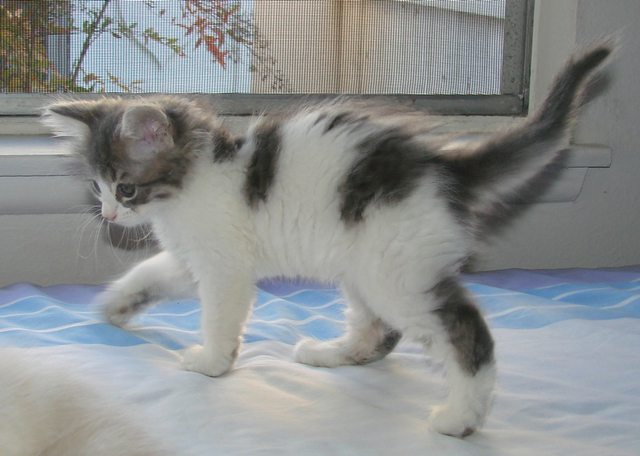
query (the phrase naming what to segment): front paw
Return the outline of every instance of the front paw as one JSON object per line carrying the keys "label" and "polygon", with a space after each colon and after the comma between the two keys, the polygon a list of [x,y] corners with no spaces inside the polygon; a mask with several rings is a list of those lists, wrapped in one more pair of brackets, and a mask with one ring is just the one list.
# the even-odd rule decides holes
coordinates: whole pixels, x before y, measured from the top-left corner
{"label": "front paw", "polygon": [[208,350],[204,350],[202,346],[196,345],[186,350],[183,355],[182,365],[186,370],[200,373],[212,377],[216,377],[220,376],[233,368],[236,357],[236,351],[229,356],[224,356],[216,353],[212,353]]}
{"label": "front paw", "polygon": [[150,304],[151,300],[149,294],[143,291],[128,293],[126,291],[115,288],[111,288],[98,297],[98,301],[103,307],[103,312],[110,323],[116,326],[121,327],[125,325],[130,319],[144,308]]}

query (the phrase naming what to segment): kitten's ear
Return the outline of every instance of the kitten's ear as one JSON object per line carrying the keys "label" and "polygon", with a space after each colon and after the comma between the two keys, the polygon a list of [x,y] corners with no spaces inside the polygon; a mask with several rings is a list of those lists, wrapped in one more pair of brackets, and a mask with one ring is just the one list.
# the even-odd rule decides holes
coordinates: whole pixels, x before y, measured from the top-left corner
{"label": "kitten's ear", "polygon": [[130,153],[136,154],[140,154],[142,159],[149,156],[158,154],[167,149],[173,146],[172,128],[171,123],[165,113],[159,108],[155,106],[133,106],[126,109],[122,119],[121,130],[121,137],[134,141],[134,146]]}
{"label": "kitten's ear", "polygon": [[84,137],[103,114],[103,109],[100,102],[94,102],[80,101],[78,102],[61,102],[53,104],[45,108],[42,117],[42,122],[46,125],[51,128],[56,136]]}

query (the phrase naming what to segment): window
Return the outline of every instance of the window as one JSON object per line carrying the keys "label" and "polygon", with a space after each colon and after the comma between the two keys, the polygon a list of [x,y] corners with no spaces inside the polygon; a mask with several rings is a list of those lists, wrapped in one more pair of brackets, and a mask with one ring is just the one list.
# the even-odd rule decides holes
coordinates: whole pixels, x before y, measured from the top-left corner
{"label": "window", "polygon": [[323,98],[341,94],[386,97],[446,114],[521,114],[526,110],[529,37],[533,1],[527,0],[241,0],[124,1],[120,0],[45,0],[37,2],[23,1],[0,1],[0,17],[3,41],[0,53],[1,87],[5,114],[33,114],[51,92],[104,93],[172,93],[207,94],[223,105],[229,114],[247,114],[296,98]]}

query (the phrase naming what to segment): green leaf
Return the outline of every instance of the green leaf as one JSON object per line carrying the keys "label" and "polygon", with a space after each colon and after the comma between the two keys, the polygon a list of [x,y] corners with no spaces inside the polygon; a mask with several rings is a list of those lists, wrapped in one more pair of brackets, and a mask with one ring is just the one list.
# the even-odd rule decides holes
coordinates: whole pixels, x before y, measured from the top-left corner
{"label": "green leaf", "polygon": [[170,44],[169,46],[178,56],[183,57],[186,55],[181,47],[177,45],[172,45]]}
{"label": "green leaf", "polygon": [[102,29],[104,29],[114,22],[114,21],[111,17],[107,17],[105,18],[104,19],[102,25],[101,24]]}
{"label": "green leaf", "polygon": [[74,27],[65,27],[53,25],[49,25],[49,32],[53,34],[66,34],[71,32],[73,28]]}
{"label": "green leaf", "polygon": [[88,73],[90,74],[86,74],[83,79],[84,83],[87,84],[90,82],[95,81],[100,81],[100,77],[96,75],[93,73]]}

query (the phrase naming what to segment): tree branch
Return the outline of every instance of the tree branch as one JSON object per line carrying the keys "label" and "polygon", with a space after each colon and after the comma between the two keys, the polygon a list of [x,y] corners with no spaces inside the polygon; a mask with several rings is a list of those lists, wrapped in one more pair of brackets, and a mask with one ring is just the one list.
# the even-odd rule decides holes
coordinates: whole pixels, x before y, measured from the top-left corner
{"label": "tree branch", "polygon": [[77,78],[83,61],[86,55],[91,44],[97,28],[104,15],[106,9],[111,0],[104,0],[103,6],[98,15],[95,21],[92,23],[90,31],[84,43],[79,57],[74,69],[72,77],[72,82],[77,84]]}

